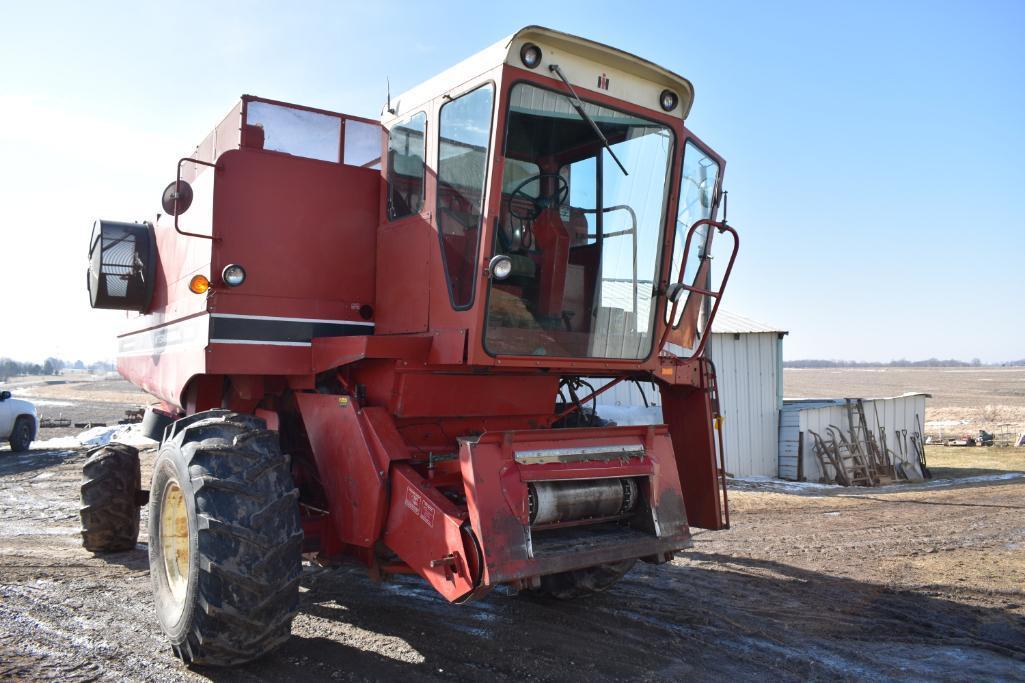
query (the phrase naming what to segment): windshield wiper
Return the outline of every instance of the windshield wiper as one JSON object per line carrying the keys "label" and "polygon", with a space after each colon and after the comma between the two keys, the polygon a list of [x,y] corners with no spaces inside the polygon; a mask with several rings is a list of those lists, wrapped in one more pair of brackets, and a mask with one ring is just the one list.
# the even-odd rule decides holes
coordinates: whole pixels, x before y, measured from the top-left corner
{"label": "windshield wiper", "polygon": [[606,137],[602,132],[594,120],[584,110],[582,101],[580,100],[572,86],[557,64],[551,64],[548,69],[557,75],[561,79],[568,89],[572,97],[568,97],[572,105],[580,117],[590,125],[605,148],[622,171],[624,175],[630,175],[612,149]]}

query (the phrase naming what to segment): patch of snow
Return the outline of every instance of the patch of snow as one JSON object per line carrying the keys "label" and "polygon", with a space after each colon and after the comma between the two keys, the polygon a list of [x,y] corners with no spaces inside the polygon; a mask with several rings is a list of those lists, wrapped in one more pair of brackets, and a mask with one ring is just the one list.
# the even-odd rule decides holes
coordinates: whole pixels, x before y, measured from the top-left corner
{"label": "patch of snow", "polygon": [[896,483],[875,487],[845,487],[835,484],[825,484],[814,482],[796,482],[757,476],[728,478],[728,487],[740,490],[808,494],[823,494],[827,493],[844,495],[849,494],[863,495],[866,491],[878,492],[913,491],[922,489],[937,488],[967,484],[1012,480],[1025,477],[1025,472],[1007,472],[998,474],[981,475],[959,478],[934,479],[915,482]]}
{"label": "patch of snow", "polygon": [[763,476],[748,476],[746,477],[732,477],[728,479],[728,486],[740,489],[746,488],[784,492],[805,493],[824,491],[837,491],[845,488],[836,484],[827,484],[806,481],[802,482],[784,480]]}
{"label": "patch of snow", "polygon": [[43,440],[34,441],[30,446],[30,450],[41,450],[78,448],[82,445],[79,441],[77,437],[70,436],[68,437],[59,437]]}
{"label": "patch of snow", "polygon": [[1011,480],[1025,477],[1025,472],[1008,472],[999,474],[979,475],[969,477],[926,480],[912,484],[892,484],[875,488],[876,491],[912,490],[922,488],[930,488],[959,485],[970,483],[979,483]]}
{"label": "patch of snow", "polygon": [[92,447],[105,445],[112,442],[120,443],[141,448],[149,448],[154,446],[158,443],[142,434],[140,424],[131,425],[117,425],[106,427],[95,427],[72,437],[59,437],[33,442],[31,449],[77,448],[83,446]]}

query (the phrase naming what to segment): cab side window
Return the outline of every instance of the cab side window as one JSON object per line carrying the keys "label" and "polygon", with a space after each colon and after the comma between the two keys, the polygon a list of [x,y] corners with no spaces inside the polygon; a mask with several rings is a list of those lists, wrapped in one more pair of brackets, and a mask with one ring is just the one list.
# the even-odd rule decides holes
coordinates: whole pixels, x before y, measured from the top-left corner
{"label": "cab side window", "polygon": [[422,209],[424,195],[426,114],[421,112],[395,124],[389,132],[388,141],[388,220],[394,220],[418,213]]}
{"label": "cab side window", "polygon": [[442,253],[448,280],[452,305],[458,309],[469,307],[473,299],[476,258],[482,217],[488,154],[490,140],[494,87],[489,83],[448,102],[440,109],[437,209],[437,217]]}

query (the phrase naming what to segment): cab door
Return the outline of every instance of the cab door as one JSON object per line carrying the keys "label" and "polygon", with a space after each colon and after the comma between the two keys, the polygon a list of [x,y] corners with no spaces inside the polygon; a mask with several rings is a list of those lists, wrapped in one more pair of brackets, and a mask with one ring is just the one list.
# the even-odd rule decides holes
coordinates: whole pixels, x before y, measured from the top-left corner
{"label": "cab door", "polygon": [[[434,220],[438,235],[441,261],[447,296],[441,292],[434,295],[434,306],[449,310],[432,312],[433,327],[443,327],[455,318],[445,313],[465,311],[473,307],[478,286],[480,258],[479,253],[486,202],[486,185],[489,175],[489,164],[494,110],[495,88],[494,82],[488,81],[444,97],[438,112],[438,153]],[[448,306],[442,303],[447,298]]]}
{"label": "cab door", "polygon": [[388,334],[425,332],[428,326],[430,291],[429,287],[433,236],[425,159],[427,146],[428,121],[426,112],[419,111],[392,124],[388,131],[387,153],[383,169],[386,181],[386,208],[383,222],[378,231],[376,275],[376,334]]}

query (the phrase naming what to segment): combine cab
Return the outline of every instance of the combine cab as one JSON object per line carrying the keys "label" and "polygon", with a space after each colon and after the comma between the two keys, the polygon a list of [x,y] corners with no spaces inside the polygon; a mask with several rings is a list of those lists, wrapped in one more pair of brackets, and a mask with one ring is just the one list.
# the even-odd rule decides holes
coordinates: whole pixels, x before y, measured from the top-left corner
{"label": "combine cab", "polygon": [[[690,544],[689,526],[718,529],[726,525],[725,495],[715,449],[715,372],[701,352],[723,288],[709,284],[712,238],[726,234],[732,251],[719,278],[724,284],[736,253],[736,233],[717,217],[724,162],[683,126],[694,96],[689,81],[628,53],[548,29],[530,26],[396,99],[391,97],[380,122],[245,95],[202,144],[171,171],[161,213],[153,223],[96,222],[90,246],[89,290],[93,306],[131,311],[119,343],[119,372],[160,400],[145,416],[144,428],[162,443],[148,494],[151,571],[159,620],[175,651],[186,663],[228,665],[256,658],[290,637],[303,555],[324,563],[362,561],[374,577],[415,572],[451,602],[474,601],[499,583],[560,599],[606,590],[638,560],[661,564]],[[137,453],[118,444],[91,454],[83,490],[85,547],[98,552],[132,547],[143,502]],[[593,395],[629,380],[657,381],[666,424],[618,427],[593,411]]]}

